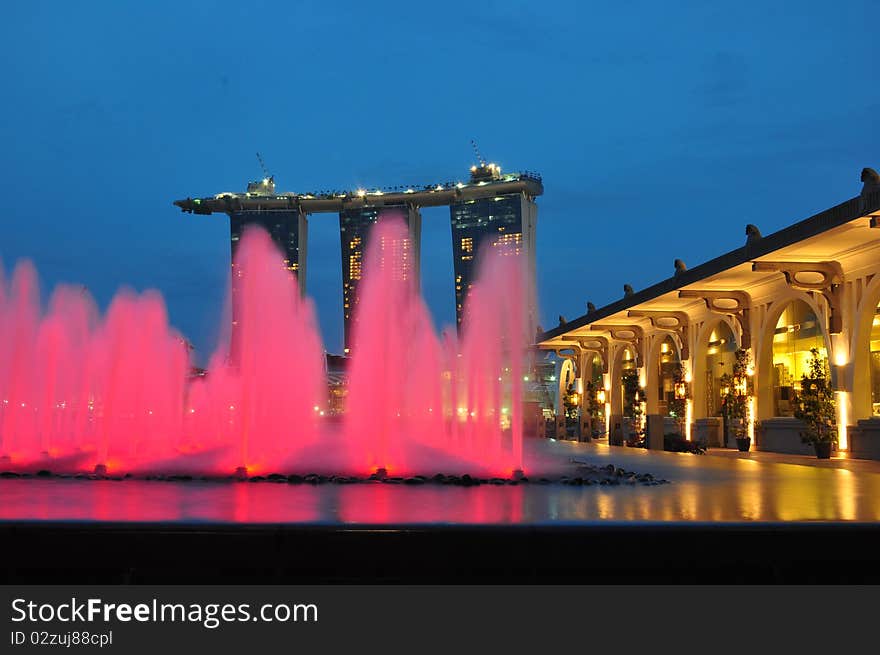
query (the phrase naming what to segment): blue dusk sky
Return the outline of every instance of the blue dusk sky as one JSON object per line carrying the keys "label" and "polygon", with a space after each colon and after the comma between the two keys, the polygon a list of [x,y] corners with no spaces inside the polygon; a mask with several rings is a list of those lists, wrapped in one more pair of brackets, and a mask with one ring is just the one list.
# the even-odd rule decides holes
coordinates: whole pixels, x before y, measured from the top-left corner
{"label": "blue dusk sky", "polygon": [[[469,139],[506,170],[538,170],[546,187],[539,204],[537,259],[541,322],[546,328],[584,313],[587,299],[600,306],[621,297],[624,282],[638,290],[672,274],[675,257],[692,266],[743,244],[745,223],[755,223],[766,234],[858,194],[861,167],[880,167],[880,90],[876,41],[876,2],[479,2],[173,2],[8,2],[0,30],[4,85],[0,114],[0,181],[4,206],[0,253],[7,275],[18,258],[32,258],[40,273],[44,296],[58,282],[83,283],[104,307],[120,285],[163,292],[173,324],[194,342],[202,362],[217,338],[229,263],[228,218],[182,214],[172,200],[244,189],[248,180],[262,176],[254,152],[261,152],[281,191],[310,191],[464,179],[474,159]],[[319,214],[310,219],[308,289],[316,302],[327,349],[339,353],[342,342],[340,248],[336,216]],[[438,326],[455,322],[448,208],[423,211],[423,290]]]}

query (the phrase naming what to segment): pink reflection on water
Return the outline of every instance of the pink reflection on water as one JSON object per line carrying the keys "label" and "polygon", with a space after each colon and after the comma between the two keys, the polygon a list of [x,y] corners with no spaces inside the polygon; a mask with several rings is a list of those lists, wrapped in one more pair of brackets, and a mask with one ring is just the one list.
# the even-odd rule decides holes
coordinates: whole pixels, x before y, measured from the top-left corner
{"label": "pink reflection on water", "polygon": [[343,523],[366,524],[399,524],[416,522],[478,524],[495,524],[520,523],[523,519],[524,487],[488,486],[477,488],[456,488],[429,486],[401,489],[398,485],[374,484],[372,485],[346,486],[339,491],[339,518]]}

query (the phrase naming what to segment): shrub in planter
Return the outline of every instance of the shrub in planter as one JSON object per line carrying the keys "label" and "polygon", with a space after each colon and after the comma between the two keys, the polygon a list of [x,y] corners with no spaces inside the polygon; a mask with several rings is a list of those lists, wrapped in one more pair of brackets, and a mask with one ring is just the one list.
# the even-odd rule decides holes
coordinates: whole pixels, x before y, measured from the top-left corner
{"label": "shrub in planter", "polygon": [[828,458],[837,443],[836,406],[834,393],[828,372],[826,359],[819,357],[818,349],[812,348],[809,369],[801,378],[801,389],[796,398],[796,408],[794,416],[804,423],[805,429],[801,433],[802,442],[814,444],[818,458]]}

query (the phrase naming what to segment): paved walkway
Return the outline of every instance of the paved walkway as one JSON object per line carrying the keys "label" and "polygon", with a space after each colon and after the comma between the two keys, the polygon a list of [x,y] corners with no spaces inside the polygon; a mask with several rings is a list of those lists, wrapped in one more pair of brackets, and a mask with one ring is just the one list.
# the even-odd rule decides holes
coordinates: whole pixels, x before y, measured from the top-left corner
{"label": "paved walkway", "polygon": [[742,453],[735,449],[727,448],[709,448],[706,453],[708,455],[731,458],[744,459],[782,464],[790,464],[816,467],[845,469],[855,472],[880,473],[880,461],[852,458],[846,453],[842,453],[827,460],[823,460],[813,456],[790,454],[785,454],[752,450],[746,453]]}
{"label": "paved walkway", "polygon": [[[822,460],[812,455],[787,454],[752,450],[746,453],[740,452],[735,448],[727,448],[713,447],[708,449],[705,454],[722,457],[780,464],[787,464],[825,468],[843,469],[855,472],[880,473],[880,461],[854,458],[845,453],[834,454],[829,460]],[[591,440],[590,443],[598,446],[609,447],[606,439]],[[638,450],[619,446],[610,447],[614,451],[619,450],[623,451]]]}

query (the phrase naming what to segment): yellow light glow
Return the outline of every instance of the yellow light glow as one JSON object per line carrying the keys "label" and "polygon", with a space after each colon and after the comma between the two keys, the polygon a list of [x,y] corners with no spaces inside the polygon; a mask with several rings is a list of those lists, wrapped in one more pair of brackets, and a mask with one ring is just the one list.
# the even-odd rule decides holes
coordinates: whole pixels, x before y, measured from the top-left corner
{"label": "yellow light glow", "polygon": [[848,436],[847,431],[848,415],[849,411],[848,404],[850,400],[848,392],[840,391],[837,394],[837,410],[838,414],[837,418],[838,428],[838,448],[841,450],[848,450]]}
{"label": "yellow light glow", "polygon": [[849,344],[848,339],[845,334],[837,334],[831,335],[832,345],[832,349],[834,354],[833,361],[838,366],[845,366],[849,361],[848,352],[849,354]]}
{"label": "yellow light glow", "polygon": [[358,197],[364,197],[366,194],[366,190],[361,188],[357,189],[356,193]]}
{"label": "yellow light glow", "polygon": [[689,370],[685,372],[684,380],[687,384],[692,382],[692,375],[690,371]]}
{"label": "yellow light glow", "polygon": [[749,438],[750,438],[754,444],[755,435],[754,437],[755,409],[755,400],[754,396],[749,396],[747,407],[747,429]]}
{"label": "yellow light glow", "polygon": [[693,414],[693,404],[691,399],[686,400],[686,414],[685,435],[687,441],[691,441],[692,437],[691,430],[691,426]]}

